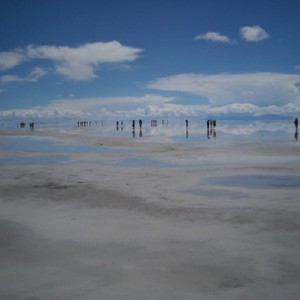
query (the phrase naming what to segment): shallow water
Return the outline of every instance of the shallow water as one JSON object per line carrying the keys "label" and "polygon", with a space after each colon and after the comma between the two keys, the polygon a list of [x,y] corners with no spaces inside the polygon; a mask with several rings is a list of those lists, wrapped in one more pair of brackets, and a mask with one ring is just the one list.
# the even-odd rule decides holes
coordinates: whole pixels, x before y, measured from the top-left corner
{"label": "shallow water", "polygon": [[99,153],[123,153],[128,150],[118,148],[118,149],[100,146],[101,145],[92,145],[70,142],[67,143],[58,141],[52,138],[36,137],[1,137],[0,139],[1,151],[11,151],[34,152],[39,152],[62,153]]}
{"label": "shallow water", "polygon": [[192,189],[184,190],[181,192],[192,194],[198,196],[203,196],[211,198],[217,198],[230,197],[230,198],[235,200],[239,200],[242,198],[244,198],[248,196],[244,193],[236,191],[229,190],[213,189],[198,188],[194,188]]}
{"label": "shallow water", "polygon": [[104,147],[100,145],[91,145],[71,142],[62,142],[55,140],[57,139],[35,136],[13,136],[9,137],[0,137],[0,144],[1,152],[6,154],[0,158],[0,165],[34,164],[52,164],[66,162],[70,161],[70,154],[78,153],[82,154],[87,153],[99,153],[103,154],[114,153],[127,153],[132,151],[127,149]]}
{"label": "shallow water", "polygon": [[[39,136],[34,136],[34,131],[31,136],[1,137],[1,131],[6,126],[2,126],[0,132],[0,144],[1,154],[5,153],[0,159],[0,165],[7,164],[30,163],[29,153],[42,153],[39,157],[32,155],[32,163],[42,163],[67,162],[69,159],[69,155],[76,153],[84,154],[93,153],[110,154],[114,153],[119,154],[124,154],[136,151],[131,149],[113,148],[106,147],[99,145],[90,145],[81,143],[69,142],[65,142],[54,138],[42,137],[40,133],[50,131],[60,133],[75,133],[83,136],[104,137],[117,137],[138,142],[143,142],[176,143],[183,144],[189,147],[206,147],[219,148],[225,145],[233,146],[239,143],[267,143],[274,142],[299,143],[293,127],[293,123],[285,120],[273,122],[255,121],[219,121],[215,129],[207,131],[206,125],[206,121],[198,118],[191,118],[187,129],[183,119],[157,120],[157,126],[151,126],[150,120],[144,120],[142,128],[137,127],[133,131],[131,120],[124,121],[123,126],[117,127],[114,122],[92,122],[90,126],[82,127],[77,125],[77,122],[73,122],[64,124],[59,123],[55,124],[36,124],[35,131],[39,131]],[[233,162],[228,156],[225,161],[220,154],[217,161],[202,160],[199,153],[199,158],[192,158],[186,157],[180,161],[168,159],[168,157],[162,158],[151,156],[136,157],[130,156],[121,159],[118,163],[120,166],[147,167],[161,167],[196,166],[211,165],[216,163],[223,165],[229,162],[236,165],[236,161],[246,163],[244,158],[235,157]],[[22,128],[17,127],[15,131],[29,131],[28,127]],[[28,154],[16,158],[13,152]],[[13,130],[11,125],[8,129]],[[264,157],[264,162],[268,159]]]}
{"label": "shallow water", "polygon": [[[298,141],[298,134],[295,130],[293,120],[289,120],[285,119],[276,121],[252,120],[217,120],[217,126],[212,130],[207,130],[206,121],[201,118],[194,117],[189,119],[188,129],[186,128],[185,119],[179,118],[161,119],[157,119],[157,126],[151,126],[151,119],[145,119],[141,129],[137,125],[133,131],[132,124],[132,120],[125,120],[122,125],[116,126],[116,122],[112,120],[107,120],[100,122],[93,122],[88,126],[82,127],[77,125],[77,121],[69,121],[64,123],[53,123],[49,124],[39,123],[35,124],[35,131],[51,130],[52,132],[65,133],[70,133],[74,132],[84,135],[118,137],[143,141],[156,142],[194,144],[217,145],[227,143],[258,141],[269,141],[273,140],[290,141]],[[18,127],[14,124],[8,123],[0,127],[0,135],[2,130],[8,129],[12,130],[13,128],[18,131],[29,131],[28,127],[22,128]]]}
{"label": "shallow water", "polygon": [[268,189],[272,189],[293,188],[300,189],[300,176],[292,175],[289,174],[285,175],[265,175],[258,174],[254,175],[243,175],[215,177],[209,177],[203,180],[206,183],[223,186],[238,187],[255,188]]}
{"label": "shallow water", "polygon": [[147,167],[147,168],[151,167],[155,168],[162,167],[178,167],[179,165],[175,160],[174,162],[164,161],[155,157],[146,156],[142,156],[144,157],[130,157],[122,159],[118,162],[118,165],[124,167]]}
{"label": "shallow water", "polygon": [[207,130],[206,121],[198,118],[193,118],[189,120],[188,128],[186,128],[184,119],[175,118],[168,120],[157,120],[157,126],[151,126],[151,120],[145,120],[143,124],[142,128],[137,127],[133,131],[131,121],[126,121],[123,126],[118,127],[112,122],[105,122],[101,125],[88,127],[79,127],[75,126],[70,130],[75,130],[84,134],[96,136],[111,136],[129,138],[142,141],[173,143],[181,143],[190,145],[201,144],[209,145],[213,146],[223,144],[240,142],[265,141],[279,140],[284,141],[297,141],[298,139],[293,123],[286,120],[269,122],[261,121],[222,120],[218,122],[216,128]]}

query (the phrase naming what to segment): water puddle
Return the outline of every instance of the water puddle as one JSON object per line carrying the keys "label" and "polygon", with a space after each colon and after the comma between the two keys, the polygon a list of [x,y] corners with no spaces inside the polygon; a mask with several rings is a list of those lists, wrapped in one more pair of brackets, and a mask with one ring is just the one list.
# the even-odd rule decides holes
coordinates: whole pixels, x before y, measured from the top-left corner
{"label": "water puddle", "polygon": [[75,153],[84,154],[93,154],[97,153],[104,154],[121,154],[134,152],[133,150],[120,148],[115,148],[105,147],[101,145],[92,145],[69,142],[69,143],[58,141],[52,138],[40,137],[16,137],[0,137],[0,148],[3,155],[0,156],[0,165],[36,164],[55,164],[70,161],[70,155]]}
{"label": "water puddle", "polygon": [[210,177],[203,180],[207,183],[219,185],[223,186],[240,187],[253,188],[270,189],[293,188],[300,188],[300,176],[294,175],[237,175],[235,176]]}
{"label": "water puddle", "polygon": [[169,162],[161,161],[163,160],[156,159],[153,157],[144,156],[142,157],[130,157],[120,160],[118,163],[119,166],[128,167],[151,167],[155,168],[162,167],[178,167],[178,164]]}
{"label": "water puddle", "polygon": [[237,192],[238,191],[222,190],[212,190],[196,188],[194,188],[192,189],[184,190],[181,192],[186,193],[187,193],[198,196],[202,196],[210,198],[217,198],[230,197],[231,199],[238,200],[247,196],[245,193]]}
{"label": "water puddle", "polygon": [[5,151],[10,152],[14,151],[27,152],[37,152],[64,153],[125,153],[132,152],[132,150],[117,148],[104,147],[101,145],[92,145],[77,143],[66,143],[58,141],[54,139],[41,137],[1,137],[0,140],[1,151]]}

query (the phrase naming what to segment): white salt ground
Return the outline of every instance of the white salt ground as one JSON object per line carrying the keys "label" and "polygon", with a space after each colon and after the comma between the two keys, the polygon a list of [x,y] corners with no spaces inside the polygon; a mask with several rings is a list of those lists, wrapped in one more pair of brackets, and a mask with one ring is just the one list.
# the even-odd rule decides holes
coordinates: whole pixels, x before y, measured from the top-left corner
{"label": "white salt ground", "polygon": [[[300,173],[299,142],[284,143],[280,142],[234,144],[212,149],[201,145],[190,147],[181,144],[141,143],[118,138],[94,137],[56,133],[54,137],[65,142],[72,141],[116,149],[112,152],[66,153],[68,159],[58,163],[39,162],[33,165],[29,163],[5,164],[0,167],[0,299],[213,299],[298,299],[300,292],[300,208],[299,199],[300,183],[296,182]],[[14,152],[0,151],[2,161],[14,155],[21,159],[25,156],[44,156],[43,152]],[[280,176],[286,180],[293,177],[293,184],[280,186]],[[152,158],[152,164],[138,165],[144,159]],[[265,184],[258,184],[253,178],[265,179]],[[11,132],[2,132],[2,136],[10,136]],[[44,132],[36,135],[46,136]]]}

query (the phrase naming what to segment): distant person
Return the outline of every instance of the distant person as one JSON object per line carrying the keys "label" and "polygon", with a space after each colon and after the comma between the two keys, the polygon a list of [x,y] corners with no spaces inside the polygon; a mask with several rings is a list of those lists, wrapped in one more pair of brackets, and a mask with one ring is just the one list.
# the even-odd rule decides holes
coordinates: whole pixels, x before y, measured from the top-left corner
{"label": "distant person", "polygon": [[188,127],[188,120],[185,120],[186,126],[187,129]]}
{"label": "distant person", "polygon": [[294,121],[294,126],[295,124],[296,129],[298,129],[298,120],[297,117]]}
{"label": "distant person", "polygon": [[213,126],[215,129],[216,125],[216,120],[213,120]]}
{"label": "distant person", "polygon": [[133,120],[132,123],[132,127],[134,130],[135,126],[135,120]]}
{"label": "distant person", "polygon": [[207,129],[209,129],[209,125],[210,123],[208,119],[206,123],[207,123]]}
{"label": "distant person", "polygon": [[142,120],[140,118],[139,123],[139,127],[142,128]]}

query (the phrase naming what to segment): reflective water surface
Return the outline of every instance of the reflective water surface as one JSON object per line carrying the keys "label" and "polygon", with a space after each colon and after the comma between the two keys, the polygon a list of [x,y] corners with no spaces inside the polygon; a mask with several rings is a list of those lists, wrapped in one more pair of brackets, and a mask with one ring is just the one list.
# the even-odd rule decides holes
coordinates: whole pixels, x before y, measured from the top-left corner
{"label": "reflective water surface", "polygon": [[300,189],[300,176],[292,175],[264,175],[258,174],[254,175],[250,175],[245,175],[231,176],[213,177],[209,177],[204,180],[207,183],[220,185],[222,186],[241,187],[269,189],[293,188]]}
{"label": "reflective water surface", "polygon": [[[268,121],[258,120],[254,121],[230,120],[217,120],[216,125],[207,127],[206,119],[194,118],[187,119],[177,118],[171,119],[143,120],[141,128],[138,121],[133,128],[132,120],[120,121],[107,120],[102,122],[89,122],[84,126],[75,121],[63,123],[41,124],[35,123],[34,131],[45,132],[50,130],[55,133],[75,133],[84,136],[99,137],[99,146],[80,143],[65,142],[54,138],[40,136],[35,136],[33,131],[31,136],[23,136],[9,137],[1,136],[1,131],[7,129],[19,131],[30,131],[29,126],[23,127],[3,124],[0,130],[0,147],[2,155],[0,159],[0,164],[30,163],[30,157],[16,157],[12,152],[25,153],[43,153],[38,157],[32,157],[32,163],[52,163],[56,160],[61,162],[68,161],[68,155],[75,153],[128,153],[132,150],[125,149],[104,147],[101,143],[101,137],[106,136],[121,138],[141,142],[178,143],[191,147],[220,147],[224,145],[231,145],[250,142],[264,143],[273,142],[298,143],[298,133],[295,128],[292,120]],[[129,156],[119,160],[119,166],[137,166],[168,167],[202,165],[206,165],[214,163],[222,164],[230,162],[221,160],[212,162],[204,161],[200,157],[192,158],[186,157],[181,160],[173,161],[166,158],[162,160],[154,156],[140,157]],[[239,157],[235,157],[233,163],[239,163]]]}
{"label": "reflective water surface", "polygon": [[185,119],[177,118],[171,119],[158,119],[154,124],[153,120],[145,120],[141,128],[136,124],[134,128],[131,120],[123,121],[122,126],[120,121],[117,126],[113,121],[108,121],[101,123],[97,123],[97,127],[94,123],[87,127],[79,127],[74,125],[73,130],[79,131],[85,134],[90,134],[98,136],[116,136],[154,142],[177,143],[193,144],[198,143],[214,144],[250,141],[268,141],[273,140],[294,141],[298,141],[298,132],[296,131],[292,120],[269,121],[269,122],[261,120],[258,121],[224,120],[217,121],[215,126],[207,128],[206,120],[198,118],[192,118],[188,119],[188,127],[186,127]]}

